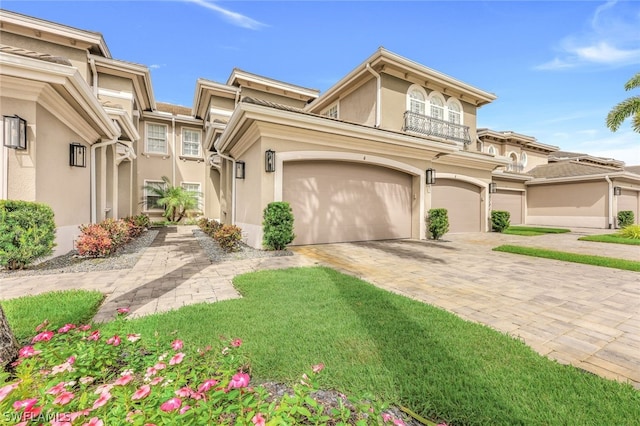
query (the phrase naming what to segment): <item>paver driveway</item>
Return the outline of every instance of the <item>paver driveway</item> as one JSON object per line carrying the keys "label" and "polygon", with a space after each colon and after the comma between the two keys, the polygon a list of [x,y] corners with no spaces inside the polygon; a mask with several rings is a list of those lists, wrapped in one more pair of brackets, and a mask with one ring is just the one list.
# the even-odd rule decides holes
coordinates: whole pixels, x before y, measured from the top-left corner
{"label": "paver driveway", "polygon": [[640,247],[578,241],[575,233],[531,238],[507,235],[477,234],[445,235],[446,242],[405,240],[335,244],[295,247],[294,251],[319,263],[359,277],[378,286],[451,311],[466,319],[484,324],[522,339],[539,353],[602,376],[629,382],[640,389],[640,273],[495,252],[490,248],[505,243],[539,246],[575,252],[602,254],[614,252],[617,257],[640,260]]}

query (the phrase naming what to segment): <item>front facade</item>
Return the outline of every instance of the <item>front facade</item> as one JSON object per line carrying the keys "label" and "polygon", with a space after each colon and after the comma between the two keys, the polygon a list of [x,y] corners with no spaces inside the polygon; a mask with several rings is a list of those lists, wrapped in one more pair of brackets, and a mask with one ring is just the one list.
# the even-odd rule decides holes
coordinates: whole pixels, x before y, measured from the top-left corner
{"label": "front facade", "polygon": [[[8,117],[20,117],[26,123],[27,139],[26,149],[0,149],[0,198],[47,202],[56,213],[58,254],[71,250],[81,224],[142,213],[159,220],[162,213],[150,188],[165,185],[165,180],[198,193],[198,214],[241,226],[246,243],[261,248],[263,208],[271,201],[288,201],[294,210],[296,244],[426,237],[425,217],[429,208],[448,208],[451,232],[487,232],[491,209],[510,210],[513,223],[562,224],[608,227],[618,209],[634,210],[638,219],[640,178],[636,170],[625,170],[622,164],[586,164],[607,169],[585,172],[584,159],[562,159],[549,156],[558,149],[523,135],[477,128],[477,109],[495,99],[493,95],[381,48],[324,93],[235,69],[225,83],[197,80],[192,108],[156,102],[148,67],[114,59],[100,34],[0,10],[1,31],[0,58],[1,114]],[[553,173],[564,160],[572,165],[572,176]],[[582,195],[567,198],[566,191]]]}

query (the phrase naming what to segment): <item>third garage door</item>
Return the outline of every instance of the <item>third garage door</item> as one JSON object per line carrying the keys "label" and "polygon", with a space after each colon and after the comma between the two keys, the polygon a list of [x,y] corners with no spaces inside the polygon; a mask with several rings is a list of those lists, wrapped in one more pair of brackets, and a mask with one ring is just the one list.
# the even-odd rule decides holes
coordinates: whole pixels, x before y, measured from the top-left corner
{"label": "third garage door", "polygon": [[435,185],[432,186],[432,208],[447,208],[450,227],[449,225],[449,232],[477,232],[481,231],[481,214],[480,187],[467,182],[450,179],[438,179]]}
{"label": "third garage door", "polygon": [[491,210],[497,210],[508,211],[510,214],[510,225],[518,225],[523,223],[523,200],[524,192],[518,191],[512,191],[498,190],[496,194],[491,194],[492,200]]}

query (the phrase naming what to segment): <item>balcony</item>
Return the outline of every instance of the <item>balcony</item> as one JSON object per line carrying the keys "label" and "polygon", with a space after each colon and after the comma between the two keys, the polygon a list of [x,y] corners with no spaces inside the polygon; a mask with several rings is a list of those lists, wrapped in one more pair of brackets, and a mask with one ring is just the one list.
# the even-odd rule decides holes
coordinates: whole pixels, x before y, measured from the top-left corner
{"label": "balcony", "polygon": [[409,111],[404,112],[404,131],[408,131],[428,136],[434,136],[466,144],[471,142],[469,131],[469,127],[462,125],[420,114]]}
{"label": "balcony", "polygon": [[518,173],[522,173],[524,170],[524,165],[520,163],[512,163],[507,165],[505,171],[507,172]]}

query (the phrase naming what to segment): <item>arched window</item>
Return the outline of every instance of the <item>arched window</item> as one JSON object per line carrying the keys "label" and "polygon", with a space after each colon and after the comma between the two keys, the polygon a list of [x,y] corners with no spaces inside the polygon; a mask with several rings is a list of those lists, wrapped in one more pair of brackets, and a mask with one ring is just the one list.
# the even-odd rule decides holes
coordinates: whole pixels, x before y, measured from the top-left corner
{"label": "arched window", "polygon": [[460,103],[455,99],[451,98],[447,101],[448,121],[455,124],[463,124],[462,117],[462,108]]}
{"label": "arched window", "polygon": [[417,114],[424,115],[426,114],[426,94],[422,88],[416,85],[412,85],[408,91],[407,106],[407,110]]}
{"label": "arched window", "polygon": [[526,152],[522,152],[520,162],[523,168],[527,166],[528,158]]}
{"label": "arched window", "polygon": [[445,110],[444,105],[445,105],[443,97],[437,92],[432,92],[429,98],[430,102],[430,116],[437,119],[441,120],[445,120]]}
{"label": "arched window", "polygon": [[488,149],[487,150],[488,154],[492,155],[496,155],[496,150],[494,146],[493,145],[489,145]]}

